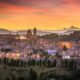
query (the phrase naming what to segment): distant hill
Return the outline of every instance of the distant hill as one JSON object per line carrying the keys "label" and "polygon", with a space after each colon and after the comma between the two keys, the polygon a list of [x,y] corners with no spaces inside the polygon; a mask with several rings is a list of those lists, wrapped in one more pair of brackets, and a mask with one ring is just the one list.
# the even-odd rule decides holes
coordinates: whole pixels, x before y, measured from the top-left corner
{"label": "distant hill", "polygon": [[[41,30],[37,30],[37,35],[43,36],[41,35],[51,34],[51,32]],[[22,35],[26,35],[27,34],[27,30],[21,30],[16,32],[18,32],[18,33]],[[32,32],[33,34],[33,30],[31,30]]]}
{"label": "distant hill", "polygon": [[[44,35],[49,34],[53,34],[64,35],[68,35],[74,32],[75,31],[77,30],[37,30],[37,34],[41,36]],[[27,30],[22,30],[18,31],[19,34],[23,34],[26,35],[27,34]],[[31,30],[32,32],[33,34],[33,30]]]}
{"label": "distant hill", "polygon": [[[27,30],[23,30],[15,31],[10,31],[6,29],[0,29],[0,34],[4,34],[2,35],[6,34],[10,34],[10,33],[14,35],[18,33],[18,34],[22,35],[26,35],[27,34]],[[46,34],[50,34],[52,32],[41,31],[43,30],[39,30],[38,29],[37,34],[41,36]],[[31,30],[32,32],[33,34],[33,30]]]}
{"label": "distant hill", "polygon": [[[37,35],[41,35],[40,36],[48,34],[53,34],[64,35],[68,35],[72,33],[74,33],[74,31],[76,31],[80,30],[79,28],[72,26],[70,28],[66,28],[62,30],[37,30]],[[2,29],[1,27],[0,32],[0,34],[10,34],[10,33],[15,35],[15,33],[16,35],[18,31],[18,34],[22,35],[26,35],[27,34],[27,30],[22,30],[14,31],[10,31],[6,29]],[[31,30],[32,32],[33,34],[33,30]]]}
{"label": "distant hill", "polygon": [[41,38],[53,40],[58,40],[67,41],[71,41],[69,40],[73,41],[77,41],[80,40],[80,31],[74,31],[73,33],[72,29],[69,33],[69,31],[65,32],[70,34],[68,34],[60,35],[52,33],[53,34],[50,34],[42,35]]}
{"label": "distant hill", "polygon": [[12,31],[10,31],[6,29],[0,29],[0,34],[8,34]]}
{"label": "distant hill", "polygon": [[0,34],[3,35],[7,34],[6,35],[8,34],[13,34],[13,35],[17,34],[13,31],[12,31],[5,29],[0,28]]}

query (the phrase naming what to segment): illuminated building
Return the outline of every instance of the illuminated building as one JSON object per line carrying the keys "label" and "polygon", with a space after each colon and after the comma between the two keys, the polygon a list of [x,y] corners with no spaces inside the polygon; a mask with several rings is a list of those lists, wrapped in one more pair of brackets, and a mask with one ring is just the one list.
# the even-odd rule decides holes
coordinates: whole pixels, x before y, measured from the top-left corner
{"label": "illuminated building", "polygon": [[62,48],[63,48],[64,44],[67,48],[72,48],[74,46],[74,42],[72,41],[60,41],[59,43],[59,47]]}

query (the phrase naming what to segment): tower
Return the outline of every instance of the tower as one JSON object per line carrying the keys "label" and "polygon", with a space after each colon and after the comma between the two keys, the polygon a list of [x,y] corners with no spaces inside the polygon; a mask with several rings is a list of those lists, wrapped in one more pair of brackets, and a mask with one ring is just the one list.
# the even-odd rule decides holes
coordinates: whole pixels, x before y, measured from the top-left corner
{"label": "tower", "polygon": [[35,26],[34,31],[34,36],[37,36],[37,30]]}

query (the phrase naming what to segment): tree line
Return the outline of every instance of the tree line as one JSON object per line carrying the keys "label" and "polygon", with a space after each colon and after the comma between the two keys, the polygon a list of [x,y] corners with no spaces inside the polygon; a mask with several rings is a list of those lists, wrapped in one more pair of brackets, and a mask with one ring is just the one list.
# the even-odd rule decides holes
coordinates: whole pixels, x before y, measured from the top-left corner
{"label": "tree line", "polygon": [[56,59],[52,60],[45,58],[43,61],[42,59],[38,60],[33,59],[29,59],[26,61],[25,61],[18,59],[14,60],[16,59],[11,59],[4,57],[6,58],[0,58],[0,64],[11,66],[16,67],[27,67],[28,65],[28,67],[32,66],[36,66],[50,68],[57,68],[55,67],[60,68],[66,68],[72,70],[76,70],[77,66],[77,61],[73,59],[67,60],[69,59]]}

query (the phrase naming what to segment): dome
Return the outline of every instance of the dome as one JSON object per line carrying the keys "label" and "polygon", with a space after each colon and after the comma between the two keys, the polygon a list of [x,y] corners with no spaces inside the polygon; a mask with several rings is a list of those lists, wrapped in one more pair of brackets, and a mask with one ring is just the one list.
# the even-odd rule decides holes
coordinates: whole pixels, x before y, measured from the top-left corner
{"label": "dome", "polygon": [[32,33],[30,29],[27,31],[27,36],[32,36]]}

